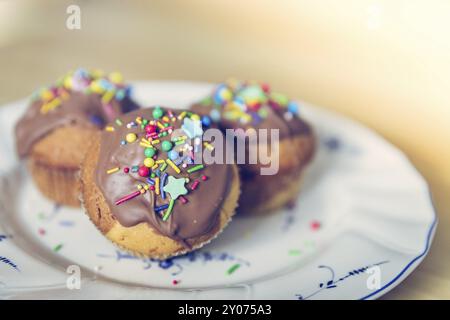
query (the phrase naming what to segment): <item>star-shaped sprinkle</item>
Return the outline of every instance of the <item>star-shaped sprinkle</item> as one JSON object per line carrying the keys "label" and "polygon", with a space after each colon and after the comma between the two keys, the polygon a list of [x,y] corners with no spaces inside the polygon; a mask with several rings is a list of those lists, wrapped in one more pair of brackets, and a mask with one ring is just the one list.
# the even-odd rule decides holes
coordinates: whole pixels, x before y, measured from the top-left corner
{"label": "star-shaped sprinkle", "polygon": [[191,139],[202,135],[203,133],[202,125],[200,120],[195,120],[188,118],[184,118],[182,128],[188,136]]}
{"label": "star-shaped sprinkle", "polygon": [[185,178],[176,178],[172,176],[168,176],[168,183],[164,186],[163,191],[168,192],[173,200],[177,199],[180,195],[186,195],[188,191],[185,187],[185,182],[186,184]]}

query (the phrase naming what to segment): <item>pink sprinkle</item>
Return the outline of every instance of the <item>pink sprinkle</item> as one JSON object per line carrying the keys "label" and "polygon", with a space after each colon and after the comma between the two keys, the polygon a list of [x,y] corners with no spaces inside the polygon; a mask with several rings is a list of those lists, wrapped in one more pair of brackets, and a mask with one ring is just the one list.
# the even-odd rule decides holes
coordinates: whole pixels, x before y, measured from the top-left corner
{"label": "pink sprinkle", "polygon": [[173,280],[172,283],[173,285],[177,285],[180,281],[176,280]]}
{"label": "pink sprinkle", "polygon": [[43,228],[39,228],[38,231],[39,234],[43,236],[44,234],[45,236],[46,232]]}
{"label": "pink sprinkle", "polygon": [[207,176],[203,175],[201,177],[202,181],[205,181],[209,178]]}
{"label": "pink sprinkle", "polygon": [[141,193],[140,191],[136,191],[132,193],[128,195],[127,195],[120,199],[115,202],[116,205],[120,205],[122,203],[132,199],[140,195]]}
{"label": "pink sprinkle", "polygon": [[182,204],[186,204],[188,201],[186,198],[180,195],[179,198],[181,200]]}
{"label": "pink sprinkle", "polygon": [[122,170],[126,173],[129,173],[129,169],[130,168],[126,167]]}
{"label": "pink sprinkle", "polygon": [[195,190],[198,186],[200,182],[197,180],[195,180],[191,187],[192,190]]}
{"label": "pink sprinkle", "polygon": [[155,185],[154,187],[153,185],[148,188],[153,191],[155,190]]}
{"label": "pink sprinkle", "polygon": [[319,221],[312,221],[310,224],[311,229],[314,231],[318,230],[319,228],[320,230],[321,225]]}

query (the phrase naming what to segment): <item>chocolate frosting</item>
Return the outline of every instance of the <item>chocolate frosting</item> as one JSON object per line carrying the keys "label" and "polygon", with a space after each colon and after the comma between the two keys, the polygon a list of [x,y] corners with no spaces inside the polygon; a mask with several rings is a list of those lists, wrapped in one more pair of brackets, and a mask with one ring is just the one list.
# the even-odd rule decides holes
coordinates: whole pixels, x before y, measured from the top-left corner
{"label": "chocolate frosting", "polygon": [[[190,109],[195,112],[208,117],[223,131],[227,129],[254,129],[258,131],[260,129],[278,129],[280,142],[285,139],[303,135],[305,136],[312,135],[312,128],[299,115],[298,106],[294,101],[290,100],[284,95],[277,93],[272,93],[268,85],[243,82],[231,81],[220,84],[212,91],[211,95],[206,97],[201,101],[192,105]],[[244,164],[240,165],[241,172],[243,177],[251,176],[260,171],[261,164],[259,162],[255,164]],[[240,116],[232,118],[227,117],[227,111],[234,103],[240,111]],[[246,94],[251,95],[251,99],[245,95],[249,88],[257,94]],[[229,95],[225,98],[221,94],[224,90]],[[246,149],[247,155],[250,144],[246,143]],[[259,115],[264,111],[263,116]],[[270,137],[268,141],[270,146]]]}
{"label": "chocolate frosting", "polygon": [[[232,175],[232,165],[218,164],[207,165],[201,170],[188,174],[187,170],[196,164],[189,165],[185,168],[179,165],[181,172],[177,173],[169,164],[164,172],[176,178],[187,177],[190,181],[184,185],[189,192],[183,196],[188,201],[184,204],[180,198],[176,199],[171,213],[167,221],[163,221],[161,212],[156,212],[155,208],[169,203],[171,195],[165,191],[165,199],[150,190],[132,199],[118,205],[115,202],[122,197],[135,192],[138,184],[147,185],[147,178],[132,170],[133,166],[142,166],[145,158],[144,152],[145,148],[139,144],[141,139],[146,137],[146,132],[139,126],[130,127],[130,123],[135,123],[138,117],[151,121],[153,109],[143,109],[124,115],[120,119],[124,122],[122,126],[114,125],[114,132],[102,131],[99,157],[95,177],[97,184],[108,204],[112,214],[122,226],[131,227],[143,222],[147,223],[158,232],[179,242],[189,248],[197,238],[206,235],[215,233],[220,224],[220,211],[229,192]],[[161,146],[164,141],[171,141],[171,133],[166,136],[158,138],[161,142],[154,146],[157,150],[156,160],[168,160],[168,153],[162,150]],[[175,121],[169,124],[176,130],[181,127],[182,121],[176,116],[180,113],[173,112]],[[130,133],[136,134],[137,140],[131,143],[124,144],[125,136]],[[111,168],[121,168],[117,172],[108,174],[107,170]],[[196,180],[200,182],[194,191],[191,187]],[[125,168],[129,169],[128,173],[123,172]],[[206,176],[207,180],[203,181],[202,176]],[[159,170],[151,170],[157,174]]]}
{"label": "chocolate frosting", "polygon": [[107,103],[103,103],[101,94],[93,92],[79,91],[65,88],[61,85],[56,85],[48,89],[40,89],[49,91],[58,92],[62,89],[65,95],[61,100],[61,104],[52,110],[44,113],[40,110],[47,101],[40,98],[34,98],[26,112],[18,122],[15,127],[16,141],[16,146],[19,157],[23,158],[30,153],[34,144],[43,137],[55,129],[62,126],[71,125],[94,128],[103,128],[105,124],[111,121],[123,113],[131,111],[139,108],[137,104],[128,97],[129,87],[122,85],[114,85],[105,78],[100,77],[95,78],[91,75],[82,69],[80,69],[66,76],[73,83],[74,74],[85,81],[85,85],[89,85],[94,80],[101,80],[114,89],[121,88],[127,94],[120,99],[113,98]]}

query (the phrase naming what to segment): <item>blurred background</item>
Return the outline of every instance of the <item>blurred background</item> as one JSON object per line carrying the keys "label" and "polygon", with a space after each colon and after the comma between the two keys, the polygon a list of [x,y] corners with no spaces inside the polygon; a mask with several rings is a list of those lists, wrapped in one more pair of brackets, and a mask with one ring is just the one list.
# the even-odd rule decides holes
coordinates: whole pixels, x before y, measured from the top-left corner
{"label": "blurred background", "polygon": [[[384,297],[392,299],[415,299],[450,298],[450,4],[448,0],[399,0],[287,1],[251,0],[235,2],[225,0],[157,1],[136,1],[100,0],[94,1],[0,0],[0,104],[26,97],[37,87],[51,82],[68,70],[79,66],[121,71],[128,80],[158,79],[196,80],[217,82],[232,76],[243,79],[267,81],[276,89],[289,95],[346,115],[369,126],[404,151],[430,184],[440,220],[434,243],[429,256],[404,283]],[[81,9],[81,30],[66,29],[67,7],[76,3]]]}

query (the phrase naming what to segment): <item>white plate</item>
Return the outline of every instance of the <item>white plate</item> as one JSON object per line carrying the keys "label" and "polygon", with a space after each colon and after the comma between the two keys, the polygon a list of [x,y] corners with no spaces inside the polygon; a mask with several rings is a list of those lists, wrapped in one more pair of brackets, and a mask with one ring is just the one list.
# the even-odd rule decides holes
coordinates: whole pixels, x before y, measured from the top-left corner
{"label": "white plate", "polygon": [[[369,130],[353,122],[302,102],[301,114],[312,123],[318,134],[319,146],[317,155],[307,172],[303,192],[299,195],[297,208],[261,217],[236,217],[220,237],[204,248],[190,255],[165,261],[138,259],[119,251],[94,228],[83,211],[56,206],[42,197],[33,184],[23,164],[17,160],[14,150],[13,125],[26,107],[26,99],[0,108],[0,298],[74,298],[219,299],[368,299],[379,297],[397,285],[414,270],[428,252],[436,225],[436,217],[427,184],[403,154]],[[186,82],[140,82],[135,85],[134,97],[145,105],[158,104],[174,107],[185,107],[209,93],[212,85]],[[65,282],[74,280],[66,270],[71,265],[81,266],[81,289],[68,290]]]}

